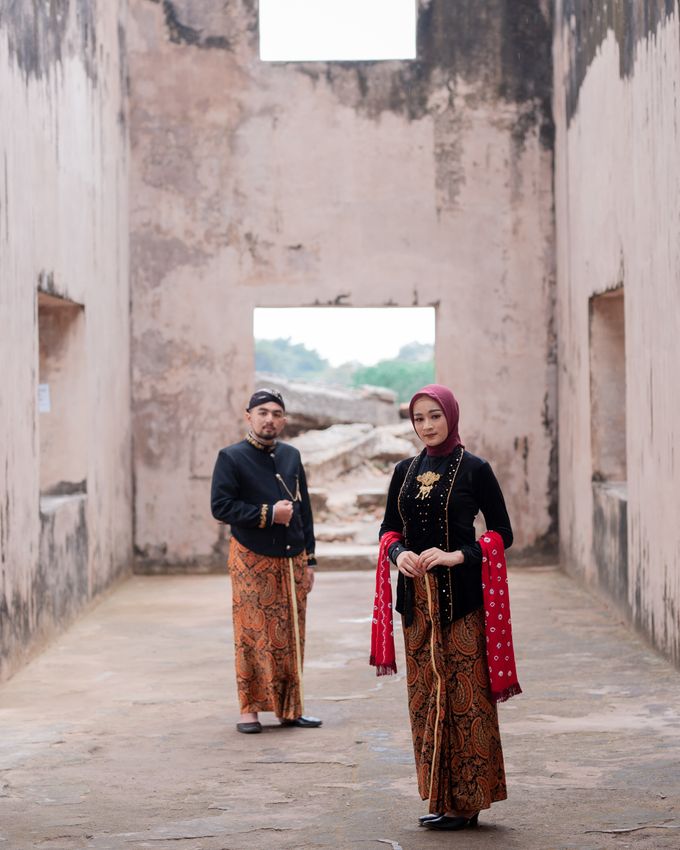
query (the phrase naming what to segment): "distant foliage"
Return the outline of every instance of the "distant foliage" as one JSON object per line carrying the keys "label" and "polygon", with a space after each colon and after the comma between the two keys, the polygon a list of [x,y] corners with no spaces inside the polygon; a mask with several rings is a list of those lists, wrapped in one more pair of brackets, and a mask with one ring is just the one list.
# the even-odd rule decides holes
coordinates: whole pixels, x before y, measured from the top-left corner
{"label": "distant foliage", "polygon": [[429,362],[433,361],[434,355],[434,346],[428,343],[412,342],[401,347],[397,358],[402,361],[421,362]]}
{"label": "distant foliage", "polygon": [[255,340],[255,359],[256,371],[273,373],[289,379],[297,379],[356,387],[366,384],[389,388],[397,394],[399,401],[407,401],[418,388],[434,381],[434,353],[432,345],[415,342],[408,343],[401,348],[397,357],[390,360],[384,360],[373,366],[363,366],[357,363],[346,363],[338,367],[333,367],[315,351],[300,343],[295,344],[289,339],[280,338],[275,340]]}
{"label": "distant foliage", "polygon": [[434,381],[434,359],[415,361],[403,360],[399,358],[381,361],[373,366],[360,367],[353,373],[353,386],[365,384],[375,385],[392,389],[397,395],[400,402],[408,401],[419,388]]}
{"label": "distant foliage", "polygon": [[309,380],[317,380],[331,368],[327,360],[323,358],[314,350],[307,349],[305,345],[300,343],[294,344],[288,339],[281,338],[274,340],[256,340],[255,351],[255,367],[257,372],[268,372],[281,375],[288,378],[297,378]]}

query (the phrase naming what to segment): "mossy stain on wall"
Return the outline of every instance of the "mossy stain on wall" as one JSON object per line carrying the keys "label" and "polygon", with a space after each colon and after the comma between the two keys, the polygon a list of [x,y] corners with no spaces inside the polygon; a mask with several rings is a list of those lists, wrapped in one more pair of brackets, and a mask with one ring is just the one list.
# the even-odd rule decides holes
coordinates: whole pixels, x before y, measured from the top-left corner
{"label": "mossy stain on wall", "polygon": [[90,0],[24,0],[0,0],[0,27],[7,32],[10,52],[19,67],[27,77],[40,78],[46,76],[54,65],[60,63],[67,55],[75,55],[80,58],[90,78],[96,81],[96,58],[97,44],[95,20],[96,16],[96,4]]}
{"label": "mossy stain on wall", "polygon": [[619,74],[622,79],[632,76],[639,43],[653,35],[674,12],[680,14],[678,0],[562,0],[562,25],[566,30],[570,58],[567,85],[567,117],[569,122],[577,110],[580,90],[589,69],[607,35],[613,32],[619,49]]}

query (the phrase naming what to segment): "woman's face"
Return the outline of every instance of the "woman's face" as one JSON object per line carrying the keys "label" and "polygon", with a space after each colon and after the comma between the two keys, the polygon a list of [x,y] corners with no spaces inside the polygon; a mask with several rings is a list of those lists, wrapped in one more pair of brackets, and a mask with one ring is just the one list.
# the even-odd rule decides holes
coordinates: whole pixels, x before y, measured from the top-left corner
{"label": "woman's face", "polygon": [[445,441],[448,435],[448,427],[443,410],[435,400],[427,396],[423,396],[415,402],[413,410],[413,422],[417,434],[426,447],[436,447]]}

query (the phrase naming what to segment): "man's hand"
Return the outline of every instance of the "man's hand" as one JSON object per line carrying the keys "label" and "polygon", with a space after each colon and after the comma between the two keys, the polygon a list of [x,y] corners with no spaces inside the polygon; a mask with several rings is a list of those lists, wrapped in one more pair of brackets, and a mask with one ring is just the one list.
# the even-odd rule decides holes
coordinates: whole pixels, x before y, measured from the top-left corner
{"label": "man's hand", "polygon": [[463,563],[464,557],[461,551],[457,550],[453,552],[446,552],[436,547],[432,547],[423,551],[418,558],[419,565],[423,573],[437,566],[453,567]]}
{"label": "man's hand", "polygon": [[315,577],[315,570],[310,567],[305,567],[306,585],[306,589],[308,594],[313,589]]}
{"label": "man's hand", "polygon": [[289,500],[280,500],[273,505],[273,523],[280,524],[288,526],[293,515],[293,503]]}
{"label": "man's hand", "polygon": [[421,576],[424,572],[419,563],[419,557],[411,551],[405,550],[398,555],[396,562],[398,570],[404,575],[411,578]]}

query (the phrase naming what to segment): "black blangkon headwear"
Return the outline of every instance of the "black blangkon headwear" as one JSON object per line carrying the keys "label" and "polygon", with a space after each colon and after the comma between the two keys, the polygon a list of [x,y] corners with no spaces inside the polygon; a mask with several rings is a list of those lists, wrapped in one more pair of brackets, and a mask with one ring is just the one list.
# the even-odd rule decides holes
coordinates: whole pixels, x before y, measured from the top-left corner
{"label": "black blangkon headwear", "polygon": [[250,399],[246,409],[249,411],[255,407],[269,402],[273,402],[281,406],[285,412],[285,406],[282,395],[277,390],[270,388],[261,388],[254,392]]}

